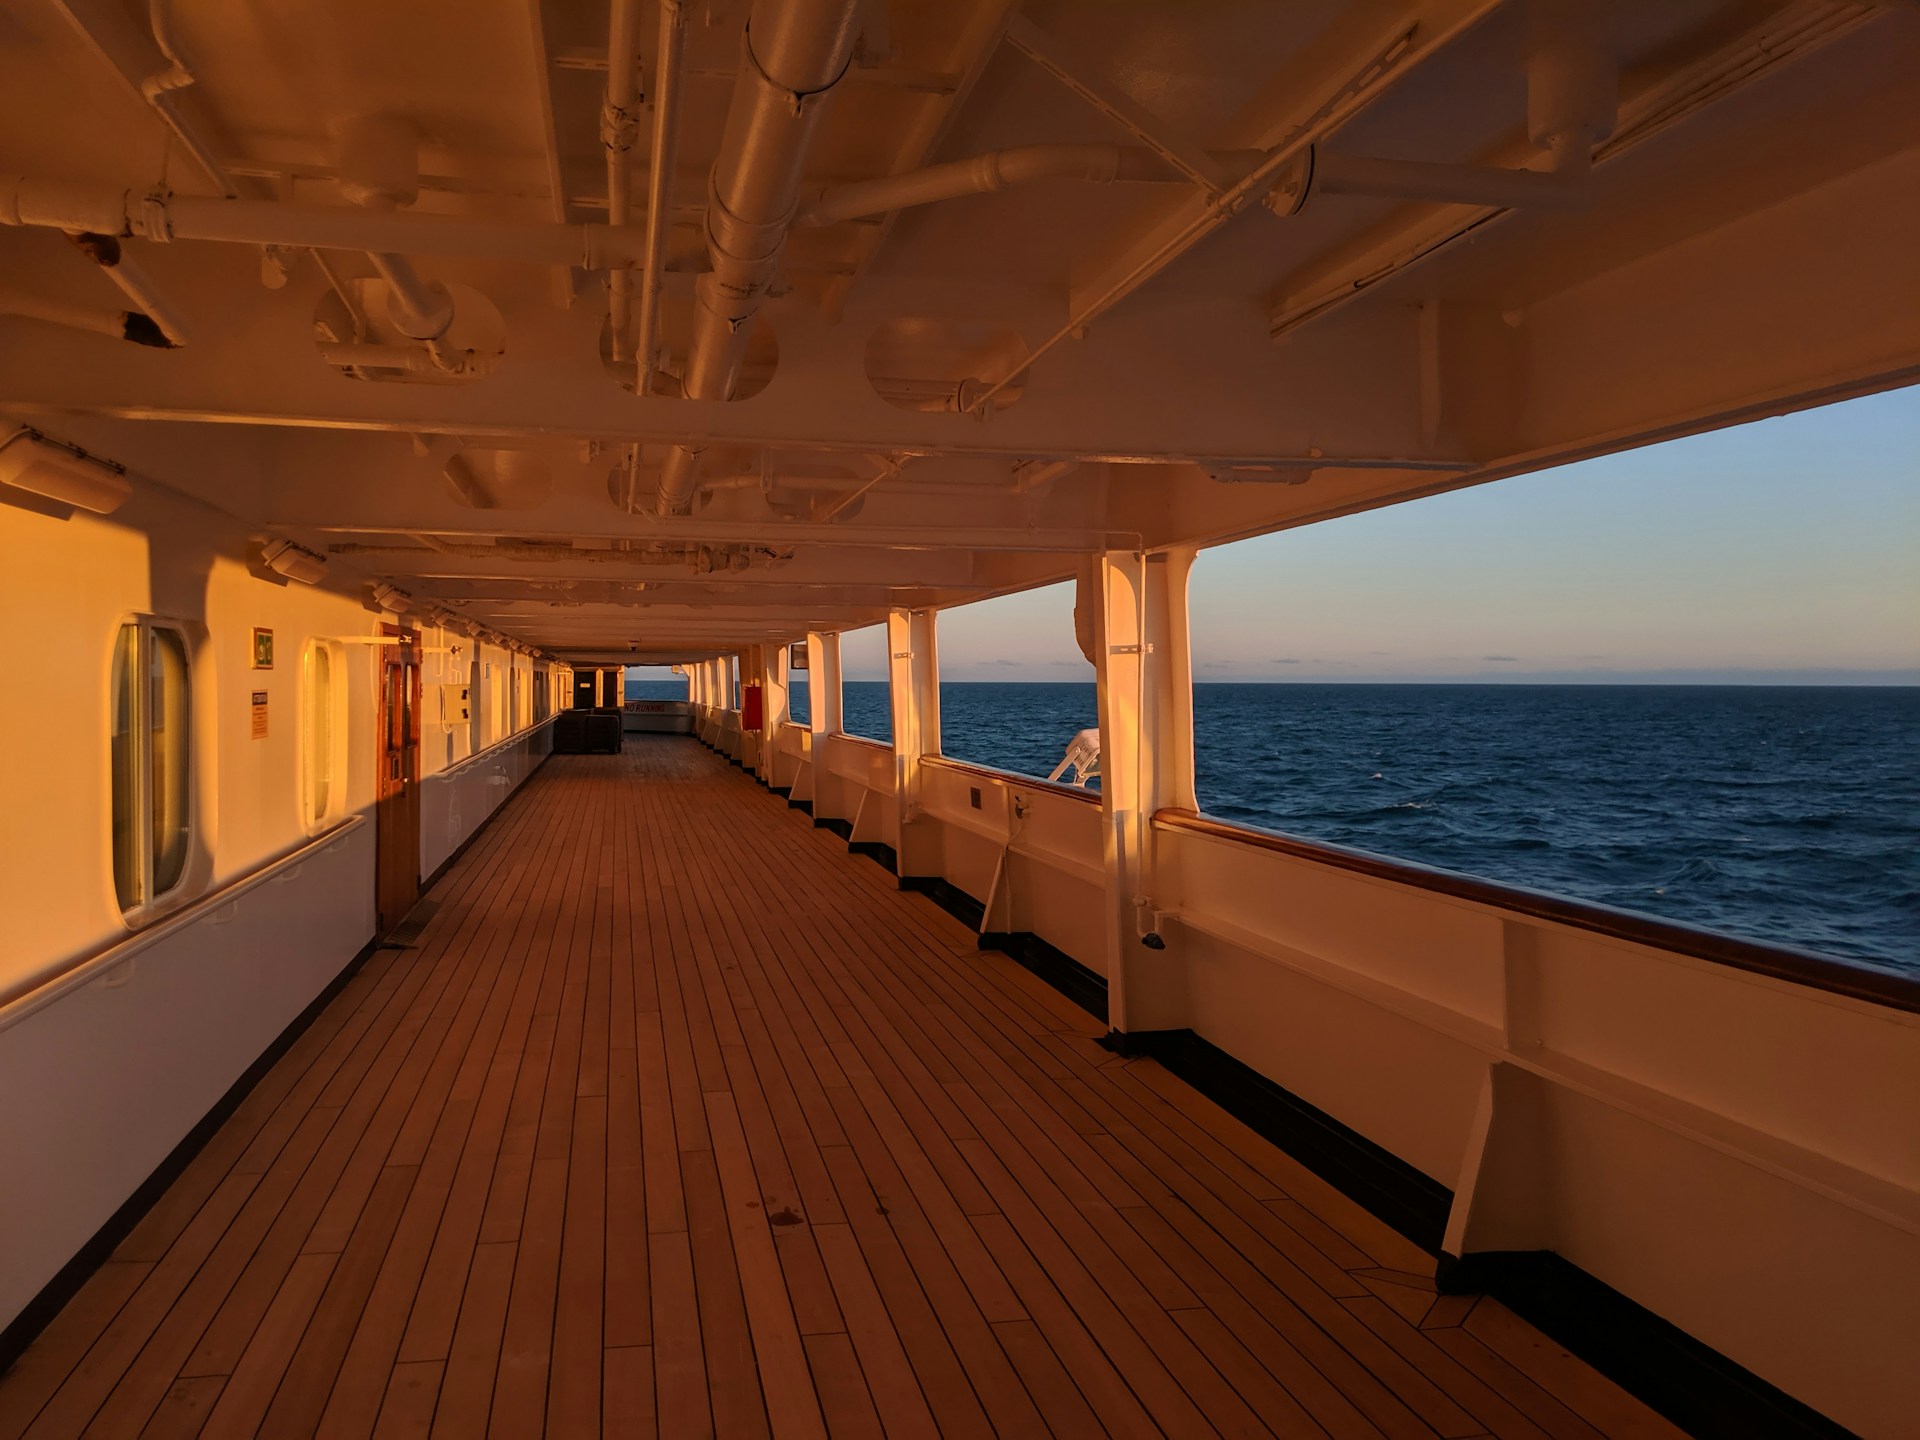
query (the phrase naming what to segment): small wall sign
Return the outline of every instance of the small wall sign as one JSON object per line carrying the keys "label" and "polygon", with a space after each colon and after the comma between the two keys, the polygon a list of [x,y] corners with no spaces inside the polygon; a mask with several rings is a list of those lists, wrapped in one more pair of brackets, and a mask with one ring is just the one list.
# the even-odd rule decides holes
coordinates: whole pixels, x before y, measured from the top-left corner
{"label": "small wall sign", "polygon": [[265,739],[268,734],[268,691],[253,691],[251,695],[251,739]]}
{"label": "small wall sign", "polygon": [[273,631],[269,628],[255,627],[252,630],[252,654],[251,667],[255,669],[274,669]]}

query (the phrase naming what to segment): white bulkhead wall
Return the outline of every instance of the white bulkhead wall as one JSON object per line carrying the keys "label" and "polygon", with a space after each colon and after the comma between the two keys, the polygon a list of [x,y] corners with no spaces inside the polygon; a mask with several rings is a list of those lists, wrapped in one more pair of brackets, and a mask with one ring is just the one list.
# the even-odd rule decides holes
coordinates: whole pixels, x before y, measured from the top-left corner
{"label": "white bulkhead wall", "polygon": [[[0,707],[0,743],[9,757],[6,804],[0,810],[0,890],[5,896],[9,942],[0,956],[0,994],[49,965],[125,936],[111,870],[110,673],[117,628],[132,615],[150,615],[177,625],[189,639],[191,671],[192,851],[177,900],[207,893],[308,837],[301,811],[299,748],[302,652],[316,638],[349,641],[335,683],[347,686],[348,753],[344,814],[367,810],[372,803],[373,673],[378,617],[355,597],[285,580],[259,566],[247,530],[227,517],[167,492],[136,485],[135,497],[111,519],[78,514],[69,519],[0,504],[0,607],[4,660],[18,699]],[[251,668],[253,628],[273,631],[274,668]],[[267,695],[267,734],[252,739],[252,696]]]}
{"label": "white bulkhead wall", "polygon": [[[0,659],[10,679],[0,710],[0,900],[0,1093],[35,1101],[0,1108],[0,1176],[33,1177],[33,1185],[0,1188],[0,1327],[12,1321],[374,935],[376,681],[382,623],[408,620],[371,607],[354,577],[295,584],[260,564],[260,536],[228,515],[134,477],[132,497],[109,518],[23,503],[0,503]],[[112,876],[111,666],[119,628],[133,616],[150,616],[183,634],[189,647],[190,851],[183,880],[132,928],[121,912]],[[504,707],[509,662],[521,669],[518,730],[469,763],[464,723],[449,754],[433,689],[439,676],[464,671],[472,640],[433,629],[423,631],[420,870],[429,875],[490,816],[544,756],[550,727],[531,724],[534,661],[494,650]],[[314,641],[328,644],[345,732],[332,747],[329,806],[316,820],[305,805],[303,654]],[[273,667],[252,668],[255,627],[273,632]],[[254,735],[255,695],[265,695],[266,734]]]}

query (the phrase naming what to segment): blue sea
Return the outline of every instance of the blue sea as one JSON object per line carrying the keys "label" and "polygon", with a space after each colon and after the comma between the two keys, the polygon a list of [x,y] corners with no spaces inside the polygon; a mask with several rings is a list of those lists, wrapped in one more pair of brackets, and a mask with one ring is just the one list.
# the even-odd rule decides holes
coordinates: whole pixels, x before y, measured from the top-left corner
{"label": "blue sea", "polygon": [[[1195,686],[1196,756],[1200,807],[1214,816],[1778,943],[1920,971],[1920,688],[1575,685],[1201,684]],[[980,682],[942,685],[943,750],[954,758],[1044,777],[1076,731],[1097,724],[1092,684]],[[890,730],[885,682],[847,682],[844,723],[848,731],[884,741]]]}

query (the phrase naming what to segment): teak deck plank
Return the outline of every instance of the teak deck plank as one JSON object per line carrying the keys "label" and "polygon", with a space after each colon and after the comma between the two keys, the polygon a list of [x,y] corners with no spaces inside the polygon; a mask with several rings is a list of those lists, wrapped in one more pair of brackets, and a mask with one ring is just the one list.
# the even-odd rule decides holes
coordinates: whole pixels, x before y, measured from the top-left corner
{"label": "teak deck plank", "polygon": [[1099,1024],[1006,958],[977,950],[969,930],[689,740],[644,738],[620,756],[557,758],[524,786],[428,895],[411,940],[378,950],[261,1079],[0,1385],[0,1439],[112,1435],[769,1437],[1131,1436],[1667,1437],[1673,1428],[1491,1301],[1432,1296],[1432,1260],[1159,1066],[1098,1049]]}

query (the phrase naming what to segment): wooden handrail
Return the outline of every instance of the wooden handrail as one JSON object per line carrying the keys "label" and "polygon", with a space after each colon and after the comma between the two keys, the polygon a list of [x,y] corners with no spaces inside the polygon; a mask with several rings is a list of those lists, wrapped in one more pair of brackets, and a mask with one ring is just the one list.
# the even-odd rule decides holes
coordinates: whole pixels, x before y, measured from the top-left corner
{"label": "wooden handrail", "polygon": [[356,813],[332,828],[301,843],[225,885],[168,914],[164,919],[95,951],[33,977],[11,993],[0,992],[0,1032],[101,973],[120,965],[142,950],[196,922],[339,841],[367,822],[364,814]]}
{"label": "wooden handrail", "polygon": [[877,740],[843,731],[834,731],[826,734],[823,738],[835,741],[845,741],[859,745],[892,753],[891,743]]}
{"label": "wooden handrail", "polygon": [[420,784],[432,780],[443,780],[464,769],[491,760],[499,752],[510,746],[531,736],[542,727],[553,723],[561,712],[554,713],[511,735],[440,770],[431,772],[420,777]]}
{"label": "wooden handrail", "polygon": [[1870,964],[1728,935],[1593,902],[1577,900],[1369,852],[1219,820],[1188,810],[1164,809],[1152,818],[1156,827],[1245,845],[1498,909],[1912,1013],[1920,1013],[1920,978]]}
{"label": "wooden handrail", "polygon": [[1097,808],[1102,802],[1101,793],[1059,782],[940,755],[923,757],[924,765],[980,775],[1024,790],[1036,789],[1089,804]]}

